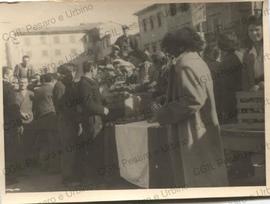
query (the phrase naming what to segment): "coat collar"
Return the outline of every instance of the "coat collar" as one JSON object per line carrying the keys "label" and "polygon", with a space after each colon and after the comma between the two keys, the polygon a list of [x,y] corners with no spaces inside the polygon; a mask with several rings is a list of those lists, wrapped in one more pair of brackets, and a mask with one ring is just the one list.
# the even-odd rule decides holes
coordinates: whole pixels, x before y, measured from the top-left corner
{"label": "coat collar", "polygon": [[191,59],[199,59],[200,57],[198,53],[196,52],[194,52],[186,51],[182,53],[175,59],[176,61],[181,60],[185,57],[187,57]]}
{"label": "coat collar", "polygon": [[96,84],[96,81],[93,79],[91,79],[85,76],[82,76],[81,79],[88,82],[88,83],[95,84]]}

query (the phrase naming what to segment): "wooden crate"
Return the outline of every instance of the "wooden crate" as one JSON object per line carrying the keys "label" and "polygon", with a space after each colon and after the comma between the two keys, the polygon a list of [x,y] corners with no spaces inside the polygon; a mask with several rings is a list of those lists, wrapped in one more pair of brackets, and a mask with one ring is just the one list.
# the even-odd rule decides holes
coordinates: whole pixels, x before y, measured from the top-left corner
{"label": "wooden crate", "polygon": [[249,128],[264,129],[265,117],[264,111],[265,113],[264,106],[265,105],[264,98],[264,93],[263,91],[251,92],[242,91],[244,92],[237,92],[236,94],[237,102],[238,116],[237,114],[238,123],[242,124],[246,124]]}

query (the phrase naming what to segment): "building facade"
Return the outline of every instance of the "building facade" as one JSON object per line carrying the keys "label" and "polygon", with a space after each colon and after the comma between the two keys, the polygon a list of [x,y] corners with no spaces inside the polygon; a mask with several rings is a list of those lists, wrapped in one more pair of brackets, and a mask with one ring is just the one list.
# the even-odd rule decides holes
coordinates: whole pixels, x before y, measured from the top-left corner
{"label": "building facade", "polygon": [[84,35],[91,26],[87,26],[71,27],[60,27],[47,29],[46,31],[32,32],[22,32],[18,39],[17,43],[7,42],[6,57],[7,55],[7,65],[14,68],[17,64],[21,62],[24,55],[30,56],[30,62],[33,66],[34,69],[38,72],[54,72],[59,65],[69,62],[78,56],[85,51],[84,45],[82,39]]}
{"label": "building facade", "polygon": [[[83,40],[84,46],[87,51],[92,57],[94,60],[98,61],[102,60],[108,55],[111,53],[112,46],[118,38],[122,35],[123,35],[122,26],[121,24],[112,22],[107,22],[105,23],[101,23],[94,28],[90,30],[84,35]],[[140,40],[140,33],[136,33],[131,35],[130,36],[136,43],[139,49],[141,45]]]}
{"label": "building facade", "polygon": [[147,50],[150,52],[154,52],[160,50],[160,47],[161,41],[165,35],[168,31],[168,23],[167,19],[166,19],[169,15],[166,4],[154,4],[141,10],[134,14],[138,17],[138,21],[140,33],[140,44],[141,42],[140,48],[143,50]]}
{"label": "building facade", "polygon": [[231,30],[235,31],[239,36],[243,36],[246,31],[246,21],[248,16],[261,13],[262,11],[262,2],[235,2],[233,3],[187,3],[153,4],[135,13],[138,18],[139,27],[140,29],[141,43],[143,48],[148,50],[153,53],[160,50],[160,44],[163,38],[168,32],[172,32],[185,26],[192,27],[203,36],[207,34],[218,34],[219,32]]}

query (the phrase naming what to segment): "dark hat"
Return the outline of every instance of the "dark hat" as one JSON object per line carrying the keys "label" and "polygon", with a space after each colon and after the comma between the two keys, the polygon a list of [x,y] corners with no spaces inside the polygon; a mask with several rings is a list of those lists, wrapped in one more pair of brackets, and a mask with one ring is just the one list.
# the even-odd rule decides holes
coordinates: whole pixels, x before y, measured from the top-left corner
{"label": "dark hat", "polygon": [[254,15],[250,16],[247,20],[247,25],[262,25],[262,16],[260,15]]}
{"label": "dark hat", "polygon": [[126,25],[122,25],[122,29],[125,30],[130,28]]}
{"label": "dark hat", "polygon": [[71,68],[65,65],[61,65],[57,68],[57,72],[62,75],[67,75],[71,74],[72,71],[69,69]]}
{"label": "dark hat", "polygon": [[83,67],[88,67],[89,66],[90,67],[95,65],[94,61],[90,60],[85,61],[83,63]]}

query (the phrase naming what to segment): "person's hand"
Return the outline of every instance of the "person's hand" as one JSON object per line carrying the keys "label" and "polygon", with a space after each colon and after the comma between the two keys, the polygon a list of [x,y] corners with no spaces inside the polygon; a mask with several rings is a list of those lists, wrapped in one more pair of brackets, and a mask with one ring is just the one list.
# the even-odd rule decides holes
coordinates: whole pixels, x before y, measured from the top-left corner
{"label": "person's hand", "polygon": [[28,114],[23,112],[21,112],[21,117],[25,120],[29,119],[28,118]]}
{"label": "person's hand", "polygon": [[106,106],[104,109],[104,114],[107,115],[109,114],[109,110]]}
{"label": "person's hand", "polygon": [[158,84],[156,83],[158,82],[154,81],[148,85],[150,86],[148,87],[152,88],[156,86]]}
{"label": "person's hand", "polygon": [[78,136],[80,136],[81,135],[83,131],[82,125],[83,124],[79,123]]}
{"label": "person's hand", "polygon": [[259,88],[260,90],[264,90],[264,81],[262,81],[258,83]]}
{"label": "person's hand", "polygon": [[17,133],[20,135],[22,135],[24,131],[24,130],[23,126],[19,126],[17,129]]}
{"label": "person's hand", "polygon": [[30,114],[28,113],[26,113],[25,117],[27,121],[30,117]]}
{"label": "person's hand", "polygon": [[260,88],[260,86],[259,85],[255,85],[249,89],[251,90],[249,91],[255,92],[259,90]]}

